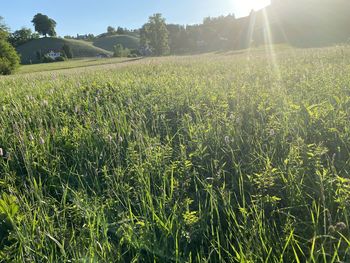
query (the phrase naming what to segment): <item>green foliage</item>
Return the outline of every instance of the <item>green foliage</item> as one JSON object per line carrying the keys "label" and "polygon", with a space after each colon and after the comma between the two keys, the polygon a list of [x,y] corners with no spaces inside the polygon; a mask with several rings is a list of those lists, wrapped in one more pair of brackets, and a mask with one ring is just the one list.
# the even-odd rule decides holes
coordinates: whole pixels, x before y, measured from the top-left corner
{"label": "green foliage", "polygon": [[40,62],[43,63],[50,63],[55,62],[55,58],[54,60],[53,58],[46,55],[44,55],[41,60]]}
{"label": "green foliage", "polygon": [[116,57],[128,57],[130,54],[130,50],[126,48],[125,48],[120,44],[116,44],[118,45],[114,46],[114,51],[113,56]]}
{"label": "green foliage", "polygon": [[169,39],[168,37],[169,33],[166,26],[165,20],[162,15],[158,13],[150,17],[148,22],[142,27],[141,32],[141,45],[145,47],[150,47],[155,55],[159,56],[163,55],[167,55],[169,52]]}
{"label": "green foliage", "polygon": [[324,263],[349,262],[350,154],[348,143],[350,139],[350,76],[349,69],[350,47],[344,46],[324,49],[285,49],[272,55],[263,49],[237,53],[165,58],[146,58],[137,62],[116,64],[34,74],[19,75],[15,78],[0,78],[0,146],[9,154],[9,158],[0,160],[0,192],[9,194],[0,196],[1,227],[0,262],[162,262],[297,262]]}
{"label": "green foliage", "polygon": [[23,27],[23,28],[14,32],[10,34],[9,38],[9,42],[15,47],[17,47],[33,39],[35,39],[39,38],[39,35],[35,33],[33,34],[31,29]]}
{"label": "green foliage", "polygon": [[8,33],[9,29],[3,21],[3,19],[0,15],[0,40],[2,39],[6,39],[8,37]]}
{"label": "green foliage", "polygon": [[116,33],[116,31],[114,27],[110,26],[108,26],[107,29],[107,34],[112,35]]}
{"label": "green foliage", "polygon": [[118,27],[116,33],[120,35],[121,35],[126,33],[126,29],[125,31],[122,27]]}
{"label": "green foliage", "polygon": [[16,51],[6,40],[2,39],[0,39],[0,75],[6,75],[10,74],[18,68],[20,59]]}
{"label": "green foliage", "polygon": [[46,37],[47,35],[52,36],[56,36],[55,28],[56,26],[56,22],[52,19],[47,16],[40,13],[37,13],[33,18],[31,22],[32,22],[35,28],[35,31],[42,35],[43,35]]}
{"label": "green foliage", "polygon": [[63,51],[66,57],[70,59],[73,58],[73,54],[71,46],[65,43],[62,48]]}
{"label": "green foliage", "polygon": [[59,56],[61,57],[58,57],[54,60],[58,62],[66,61],[67,59],[67,57],[63,56]]}

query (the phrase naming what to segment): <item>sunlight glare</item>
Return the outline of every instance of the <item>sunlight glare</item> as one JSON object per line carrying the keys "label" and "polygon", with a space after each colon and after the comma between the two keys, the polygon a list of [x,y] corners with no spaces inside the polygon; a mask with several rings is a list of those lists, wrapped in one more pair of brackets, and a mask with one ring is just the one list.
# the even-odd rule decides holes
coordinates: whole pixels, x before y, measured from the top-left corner
{"label": "sunlight glare", "polygon": [[252,10],[252,9],[256,11],[265,7],[271,3],[271,0],[239,0],[241,1],[237,1],[237,5],[242,7],[243,8],[247,10]]}

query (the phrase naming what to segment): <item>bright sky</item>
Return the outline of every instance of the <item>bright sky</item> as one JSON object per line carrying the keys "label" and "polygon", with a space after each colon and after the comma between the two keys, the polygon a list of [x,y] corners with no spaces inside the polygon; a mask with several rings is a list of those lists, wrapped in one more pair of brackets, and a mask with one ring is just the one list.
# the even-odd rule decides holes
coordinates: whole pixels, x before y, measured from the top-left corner
{"label": "bright sky", "polygon": [[168,23],[187,24],[193,24],[202,22],[203,18],[209,16],[214,16],[225,15],[233,13],[238,17],[248,15],[251,9],[258,9],[269,4],[271,0],[125,0],[62,0],[58,1],[46,0],[11,0],[1,2],[0,16],[4,17],[6,24],[14,31],[24,26],[32,28],[31,20],[36,13],[43,13],[54,19],[57,23],[56,30],[59,36],[82,34],[89,33],[98,34],[106,31],[107,26],[111,25],[115,27],[119,26],[126,27],[130,29],[139,28],[147,21],[149,16],[155,13],[162,13]]}

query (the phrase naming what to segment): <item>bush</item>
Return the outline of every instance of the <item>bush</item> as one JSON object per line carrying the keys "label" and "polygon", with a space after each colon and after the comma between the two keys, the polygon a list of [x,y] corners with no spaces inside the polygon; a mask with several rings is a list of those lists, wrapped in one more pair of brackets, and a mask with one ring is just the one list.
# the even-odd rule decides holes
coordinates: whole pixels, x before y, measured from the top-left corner
{"label": "bush", "polygon": [[67,58],[63,56],[59,56],[61,57],[58,57],[54,60],[58,62],[61,61],[66,61]]}
{"label": "bush", "polygon": [[126,57],[131,58],[136,58],[139,56],[136,54],[130,53],[132,54],[130,54]]}
{"label": "bush", "polygon": [[64,44],[62,48],[63,51],[66,57],[70,59],[73,58],[73,53],[71,48],[68,44]]}
{"label": "bush", "polygon": [[137,57],[141,56],[141,54],[139,50],[137,49],[131,49],[130,51],[130,55],[134,56],[132,57]]}
{"label": "bush", "polygon": [[118,44],[114,46],[114,52],[113,56],[116,57],[128,57],[130,54],[131,53],[129,49],[128,48],[124,48],[122,44]]}
{"label": "bush", "polygon": [[11,74],[14,70],[18,68],[20,60],[20,59],[16,51],[13,46],[11,46],[8,42],[3,39],[0,39],[0,75],[7,75]]}
{"label": "bush", "polygon": [[50,57],[45,55],[44,57],[43,55],[42,62],[43,63],[51,63],[56,61]]}
{"label": "bush", "polygon": [[122,57],[123,55],[123,49],[124,51],[123,45],[119,44],[118,44],[114,46],[114,51],[113,56],[116,57]]}

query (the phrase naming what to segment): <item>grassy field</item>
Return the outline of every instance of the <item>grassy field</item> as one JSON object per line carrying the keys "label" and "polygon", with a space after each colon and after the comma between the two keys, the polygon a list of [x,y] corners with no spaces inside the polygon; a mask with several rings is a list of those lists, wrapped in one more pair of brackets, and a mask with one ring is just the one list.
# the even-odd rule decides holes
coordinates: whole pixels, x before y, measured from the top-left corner
{"label": "grassy field", "polygon": [[325,262],[349,262],[350,154],[350,47],[336,47],[324,49],[279,51],[276,55],[262,52],[160,58],[86,68],[0,77],[0,156],[0,262]]}
{"label": "grassy field", "polygon": [[84,68],[94,66],[106,65],[124,63],[139,60],[142,58],[83,58],[81,59],[74,59],[62,62],[48,63],[35,64],[29,65],[22,65],[16,73],[19,74],[33,73],[37,72],[54,71],[68,69]]}

